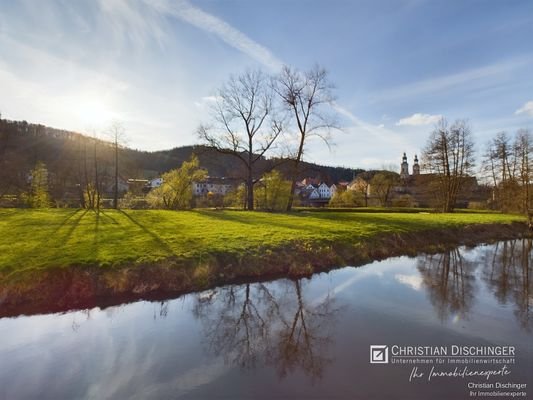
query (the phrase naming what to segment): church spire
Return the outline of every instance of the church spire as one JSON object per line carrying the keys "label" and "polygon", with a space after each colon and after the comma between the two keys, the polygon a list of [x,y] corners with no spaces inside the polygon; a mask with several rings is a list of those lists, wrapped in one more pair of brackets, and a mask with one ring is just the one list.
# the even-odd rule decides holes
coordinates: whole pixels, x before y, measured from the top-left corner
{"label": "church spire", "polygon": [[413,175],[418,175],[420,174],[420,170],[419,161],[417,155],[415,154],[414,158],[413,171]]}
{"label": "church spire", "polygon": [[408,178],[409,176],[409,172],[407,158],[406,154],[404,151],[402,159],[400,177],[403,178]]}

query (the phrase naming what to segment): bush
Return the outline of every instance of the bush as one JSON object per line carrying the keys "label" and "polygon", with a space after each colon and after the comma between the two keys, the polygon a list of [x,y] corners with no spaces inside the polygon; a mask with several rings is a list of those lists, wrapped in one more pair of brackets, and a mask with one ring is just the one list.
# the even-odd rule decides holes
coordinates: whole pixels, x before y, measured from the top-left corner
{"label": "bush", "polygon": [[361,207],[365,206],[365,201],[364,196],[362,193],[350,190],[340,192],[336,192],[334,196],[330,199],[329,206],[332,207]]}
{"label": "bush", "polygon": [[207,171],[199,168],[199,161],[196,156],[192,156],[191,160],[183,162],[181,167],[170,171],[162,175],[162,185],[152,190],[147,195],[146,199],[152,208],[162,208],[175,210],[178,209],[187,209],[193,206],[192,184],[196,181],[201,181],[205,179]]}
{"label": "bush", "polygon": [[468,209],[484,210],[488,210],[489,208],[487,201],[470,201],[468,205]]}
{"label": "bush", "polygon": [[145,197],[143,196],[136,195],[128,191],[123,198],[119,199],[119,208],[128,209],[148,209],[149,205]]}
{"label": "bush", "polygon": [[291,182],[283,179],[282,175],[277,171],[275,170],[264,175],[254,192],[255,201],[257,209],[262,209],[270,211],[281,211],[286,209],[288,203],[291,187]]}
{"label": "bush", "polygon": [[392,207],[413,207],[415,206],[415,202],[412,196],[407,194],[405,194],[391,200]]}

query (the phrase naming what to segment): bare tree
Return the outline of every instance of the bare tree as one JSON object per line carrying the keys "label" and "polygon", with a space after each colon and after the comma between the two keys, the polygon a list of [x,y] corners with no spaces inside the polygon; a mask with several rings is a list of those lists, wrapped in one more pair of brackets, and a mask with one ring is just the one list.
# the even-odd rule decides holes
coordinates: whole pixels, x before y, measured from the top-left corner
{"label": "bare tree", "polygon": [[333,86],[329,83],[326,70],[318,66],[305,73],[290,68],[286,65],[280,74],[274,81],[274,87],[276,92],[280,97],[284,105],[291,115],[298,138],[297,147],[292,155],[293,165],[291,176],[291,191],[287,207],[287,212],[292,209],[294,194],[300,166],[308,140],[314,136],[322,139],[329,147],[332,129],[337,128],[334,116],[327,112],[327,105],[331,106],[334,100],[332,93]]}
{"label": "bare tree", "polygon": [[96,135],[95,133],[94,144],[93,158],[94,166],[94,180],[93,203],[93,208],[97,208],[96,209],[98,213],[100,209],[101,195],[101,184],[98,166],[98,159],[97,150],[98,140],[96,140]]}
{"label": "bare tree", "polygon": [[520,129],[513,138],[505,132],[500,132],[489,142],[483,158],[482,170],[493,186],[493,205],[497,208],[506,211],[517,211],[528,213],[530,200],[530,185],[532,170],[530,154],[533,148],[533,144],[530,132],[526,129]]}
{"label": "bare tree", "polygon": [[[78,171],[78,184],[80,199],[80,205],[85,208],[99,211],[101,201],[102,185],[102,172],[99,166],[100,154],[101,152],[99,148],[100,142],[95,131],[93,131],[93,137],[83,140],[83,153],[81,147],[81,143],[79,144]],[[92,164],[90,161],[91,155],[87,148],[88,144],[93,145],[92,158]]]}
{"label": "bare tree", "polygon": [[260,174],[256,169],[258,163],[273,147],[276,140],[282,132],[282,122],[275,117],[273,101],[273,91],[264,73],[258,70],[253,71],[249,70],[241,75],[231,77],[227,83],[219,90],[211,110],[212,124],[201,126],[198,131],[199,136],[210,146],[214,147],[217,151],[237,157],[242,163],[246,172],[245,182],[247,191],[246,204],[248,210],[254,210],[254,199],[253,188]]}
{"label": "bare tree", "polygon": [[119,147],[125,139],[125,130],[122,124],[117,121],[113,121],[109,128],[108,135],[112,138],[114,149],[114,183],[113,204],[113,208],[116,209],[118,208],[118,195],[119,187],[118,183],[119,175]]}
{"label": "bare tree", "polygon": [[331,332],[335,322],[335,316],[338,310],[335,306],[333,297],[328,296],[321,302],[314,304],[310,304],[305,299],[302,286],[302,280],[293,281],[294,289],[294,310],[286,310],[286,316],[282,320],[281,328],[274,341],[274,350],[270,355],[271,361],[276,365],[279,376],[283,378],[295,371],[300,370],[310,377],[313,381],[322,378],[326,366],[333,361],[329,356],[329,347],[332,341]]}
{"label": "bare tree", "polygon": [[431,302],[434,306],[441,320],[446,320],[452,315],[460,315],[464,317],[468,314],[471,309],[474,302],[475,283],[476,283],[474,272],[477,265],[469,261],[465,258],[460,249],[454,249],[441,254],[427,255],[419,258],[418,263],[418,269],[421,274],[423,284],[427,288]]}
{"label": "bare tree", "polygon": [[332,361],[328,356],[329,346],[332,342],[331,335],[337,320],[337,314],[339,310],[333,297],[327,296],[320,301],[307,302],[302,280],[273,284],[248,284],[215,289],[198,297],[193,312],[195,317],[201,321],[204,330],[203,335],[208,350],[224,357],[225,362],[247,369],[268,365],[274,365],[281,379],[298,370],[315,380],[321,377],[326,367]]}
{"label": "bare tree", "polygon": [[484,169],[489,175],[495,187],[504,182],[514,179],[515,175],[515,163],[513,157],[513,149],[511,143],[511,139],[505,130],[496,135],[488,144],[486,153],[484,157]]}
{"label": "bare tree", "polygon": [[370,189],[372,194],[376,196],[379,202],[382,207],[386,207],[389,203],[391,197],[393,193],[393,188],[398,184],[400,180],[398,174],[394,172],[386,171],[381,171],[374,175],[370,182]]}
{"label": "bare tree", "polygon": [[426,147],[423,153],[423,167],[431,173],[435,175],[436,193],[438,197],[439,204],[443,212],[451,212],[454,210],[458,195],[466,180],[472,172],[474,164],[474,146],[471,136],[471,129],[465,120],[457,120],[449,127],[447,120],[443,118],[439,122],[431,134]]}
{"label": "bare tree", "polygon": [[204,336],[208,349],[218,356],[222,355],[226,363],[235,364],[243,368],[254,368],[270,345],[272,331],[275,326],[275,320],[279,313],[279,306],[266,285],[260,284],[247,284],[239,286],[230,286],[213,290],[210,297],[198,297],[197,302],[193,311],[195,316],[201,320],[204,328]]}
{"label": "bare tree", "polygon": [[348,191],[354,191],[364,199],[364,206],[368,208],[368,203],[370,191],[370,182],[373,178],[372,173],[366,171],[357,175],[348,186]]}
{"label": "bare tree", "polygon": [[530,188],[532,175],[531,154],[533,147],[533,140],[528,129],[520,129],[517,133],[514,148],[517,160],[518,174],[522,196],[522,203],[521,207],[524,213],[528,215],[530,226],[532,222],[532,217],[529,210],[530,198]]}
{"label": "bare tree", "polygon": [[521,325],[527,330],[533,329],[533,313],[531,301],[531,296],[533,292],[533,281],[531,278],[533,271],[533,255],[532,251],[533,247],[533,241],[530,239],[522,239],[499,242],[492,246],[488,246],[484,251],[480,258],[482,261],[481,277],[488,285],[489,290],[501,304],[507,304],[514,303],[516,307],[514,313]]}

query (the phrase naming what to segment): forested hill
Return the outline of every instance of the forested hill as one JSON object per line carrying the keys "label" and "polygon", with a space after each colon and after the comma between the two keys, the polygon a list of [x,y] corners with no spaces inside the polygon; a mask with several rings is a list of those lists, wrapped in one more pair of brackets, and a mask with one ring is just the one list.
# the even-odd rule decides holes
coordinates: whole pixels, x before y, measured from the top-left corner
{"label": "forested hill", "polygon": [[[58,191],[81,181],[81,174],[87,171],[87,165],[92,168],[96,156],[100,170],[105,176],[106,170],[111,170],[113,163],[113,148],[110,142],[93,138],[79,133],[56,129],[37,124],[32,124],[25,121],[13,121],[0,119],[0,195],[22,189],[27,183],[28,172],[40,161],[44,163],[49,172],[54,178],[54,186]],[[194,153],[198,156],[202,167],[208,170],[210,176],[241,177],[243,168],[236,157],[222,154],[213,149],[201,145],[179,147],[170,150],[150,152],[124,148],[120,148],[120,174],[124,179],[133,178],[153,178],[164,172],[179,166]],[[304,163],[300,177],[317,177],[329,183],[352,179],[353,175],[361,171],[348,168],[323,166],[309,163]],[[260,170],[267,170],[280,160],[261,160]],[[291,163],[285,162],[276,168],[287,174]]]}

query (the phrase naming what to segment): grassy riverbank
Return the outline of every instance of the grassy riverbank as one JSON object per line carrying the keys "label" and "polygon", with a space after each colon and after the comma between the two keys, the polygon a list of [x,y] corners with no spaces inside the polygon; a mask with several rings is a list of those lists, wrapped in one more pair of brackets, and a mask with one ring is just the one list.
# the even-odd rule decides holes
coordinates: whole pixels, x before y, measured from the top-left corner
{"label": "grassy riverbank", "polygon": [[89,210],[0,210],[0,317],[55,312],[113,305],[140,299],[166,299],[224,284],[288,277],[296,278],[347,265],[362,265],[372,261],[394,256],[441,252],[462,244],[473,245],[489,241],[522,238],[531,234],[520,216],[482,213],[432,214],[427,213],[343,212],[314,212],[304,211],[288,214],[251,213],[235,211],[199,211],[181,212],[159,211],[119,211],[107,210],[97,215]]}
{"label": "grassy riverbank", "polygon": [[250,213],[238,211],[196,211],[178,212],[155,210],[106,210],[97,214],[93,211],[65,209],[35,210],[5,209],[0,211],[0,274],[9,274],[15,271],[79,265],[110,267],[134,263],[143,264],[160,262],[167,259],[180,259],[192,261],[223,254],[235,257],[242,255],[261,256],[262,252],[276,251],[278,247],[327,245],[335,243],[355,245],[385,234],[396,234],[453,228],[475,224],[506,224],[524,220],[519,216],[490,213],[459,213],[453,214],[356,212],[301,212],[290,214]]}

